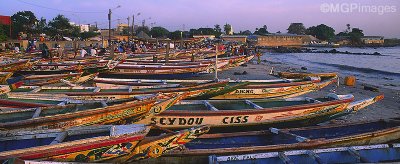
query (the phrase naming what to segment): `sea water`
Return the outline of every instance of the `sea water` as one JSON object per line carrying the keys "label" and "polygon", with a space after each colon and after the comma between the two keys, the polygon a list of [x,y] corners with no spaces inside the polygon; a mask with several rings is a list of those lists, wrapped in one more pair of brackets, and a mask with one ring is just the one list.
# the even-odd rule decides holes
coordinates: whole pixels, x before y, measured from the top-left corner
{"label": "sea water", "polygon": [[[400,47],[390,47],[368,48],[360,48],[342,47],[340,48],[335,48],[338,51],[343,52],[347,51],[351,53],[369,53],[366,55],[360,55],[340,53],[274,53],[268,52],[263,55],[263,59],[273,62],[279,62],[302,67],[306,67],[308,72],[338,72],[343,76],[354,75],[361,82],[387,88],[400,90]],[[315,51],[333,50],[334,48],[315,48]],[[375,52],[382,54],[380,55],[370,55]]]}

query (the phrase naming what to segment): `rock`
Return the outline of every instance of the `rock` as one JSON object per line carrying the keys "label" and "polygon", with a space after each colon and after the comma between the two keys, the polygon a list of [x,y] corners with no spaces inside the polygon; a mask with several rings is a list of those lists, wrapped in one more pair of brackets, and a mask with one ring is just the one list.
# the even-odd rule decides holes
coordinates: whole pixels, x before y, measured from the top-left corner
{"label": "rock", "polygon": [[393,78],[383,77],[383,79],[388,80],[395,80]]}
{"label": "rock", "polygon": [[301,67],[302,70],[307,70],[307,68],[305,67]]}
{"label": "rock", "polygon": [[374,86],[364,85],[364,90],[367,90],[375,92],[379,92],[379,91],[378,87]]}
{"label": "rock", "polygon": [[378,52],[374,52],[373,55],[382,55]]}
{"label": "rock", "polygon": [[338,53],[340,51],[335,50],[337,49],[333,49],[328,52],[330,53]]}

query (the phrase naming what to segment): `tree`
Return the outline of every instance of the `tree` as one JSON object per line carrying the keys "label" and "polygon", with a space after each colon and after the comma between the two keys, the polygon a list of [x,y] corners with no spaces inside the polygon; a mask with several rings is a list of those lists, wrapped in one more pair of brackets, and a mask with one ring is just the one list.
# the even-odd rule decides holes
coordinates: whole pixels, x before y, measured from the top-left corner
{"label": "tree", "polygon": [[346,32],[347,33],[349,33],[351,29],[351,28],[350,24],[346,24],[347,27]]}
{"label": "tree", "polygon": [[319,39],[329,41],[333,39],[335,35],[335,30],[331,27],[328,26],[324,24],[319,24],[321,25],[309,27],[306,31],[306,34],[314,36]]}
{"label": "tree", "polygon": [[231,25],[226,23],[224,26],[224,30],[226,35],[228,35],[232,34],[233,30],[232,32],[232,26]]}
{"label": "tree", "polygon": [[238,34],[243,35],[252,35],[252,32],[249,30],[244,30],[246,31],[242,31]]}
{"label": "tree", "polygon": [[169,38],[173,40],[177,40],[181,39],[181,33],[183,32],[178,30],[170,33],[169,34]]}
{"label": "tree", "polygon": [[348,35],[353,44],[361,44],[361,37],[365,36],[364,35],[363,30],[362,30],[358,28],[352,28],[352,31],[348,33]]}
{"label": "tree", "polygon": [[41,17],[41,18],[38,22],[35,27],[35,30],[37,34],[45,33],[45,31],[47,27],[47,23],[45,18]]}
{"label": "tree", "polygon": [[215,24],[217,25],[214,25],[214,29],[216,32],[221,33],[222,31],[222,30],[219,24]]}
{"label": "tree", "polygon": [[86,39],[97,36],[98,35],[100,34],[92,31],[88,31],[90,32],[84,32],[80,33],[80,37],[83,39]]}
{"label": "tree", "polygon": [[287,32],[291,34],[304,35],[306,33],[306,29],[303,24],[304,23],[291,23],[287,30],[289,31]]}
{"label": "tree", "polygon": [[[76,36],[76,26],[75,28],[69,23],[69,19],[64,16],[59,14],[48,23],[48,34],[50,34],[52,36],[58,36],[60,37],[74,35]],[[79,27],[78,28],[79,30]]]}
{"label": "tree", "polygon": [[152,35],[152,37],[157,38],[164,38],[168,36],[169,32],[168,30],[162,27],[153,27],[150,32],[150,35]]}
{"label": "tree", "polygon": [[147,34],[151,33],[150,32],[149,28],[146,26],[141,26],[136,29],[136,34],[138,34],[142,31]]}
{"label": "tree", "polygon": [[256,28],[256,32],[255,30],[254,34],[259,35],[264,35],[269,34],[268,29],[267,31],[267,26],[265,25],[261,28]]}
{"label": "tree", "polygon": [[11,16],[13,31],[12,35],[15,39],[21,31],[25,33],[29,35],[28,36],[32,35],[34,32],[34,25],[35,25],[37,21],[36,17],[33,12],[29,11],[20,11],[15,14]]}
{"label": "tree", "polygon": [[5,25],[0,24],[0,42],[5,41],[6,41],[8,37],[7,38],[8,33],[7,26]]}

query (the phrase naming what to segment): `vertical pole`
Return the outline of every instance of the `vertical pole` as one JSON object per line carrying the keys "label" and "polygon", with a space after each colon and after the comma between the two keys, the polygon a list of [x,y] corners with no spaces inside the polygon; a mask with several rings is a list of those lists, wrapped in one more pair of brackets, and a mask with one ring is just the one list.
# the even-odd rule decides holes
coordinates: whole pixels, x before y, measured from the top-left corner
{"label": "vertical pole", "polygon": [[128,33],[128,43],[129,41],[129,35],[130,37],[129,30],[130,32],[129,27],[130,19],[129,15],[127,19],[128,21],[128,31],[127,29]]}
{"label": "vertical pole", "polygon": [[111,43],[111,9],[109,9],[108,17],[109,23],[109,33],[108,44],[110,47]]}
{"label": "vertical pole", "polygon": [[135,14],[133,14],[132,17],[132,41],[133,39],[133,34],[135,31]]}
{"label": "vertical pole", "polygon": [[165,63],[168,63],[169,61],[169,57],[170,45],[170,41],[167,42],[166,52]]}
{"label": "vertical pole", "polygon": [[218,65],[217,67],[218,63],[218,49],[219,45],[217,42],[216,46],[216,50],[215,61],[215,80],[218,80]]}

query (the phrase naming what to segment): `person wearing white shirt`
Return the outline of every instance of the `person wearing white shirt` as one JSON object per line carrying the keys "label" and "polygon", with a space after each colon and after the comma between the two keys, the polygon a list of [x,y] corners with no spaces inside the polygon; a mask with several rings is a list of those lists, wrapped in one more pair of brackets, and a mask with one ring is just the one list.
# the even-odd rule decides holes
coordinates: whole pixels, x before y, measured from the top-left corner
{"label": "person wearing white shirt", "polygon": [[94,48],[93,47],[90,51],[91,56],[96,56],[97,52],[98,51]]}
{"label": "person wearing white shirt", "polygon": [[84,57],[87,53],[87,52],[83,47],[81,50],[81,57],[84,58]]}

